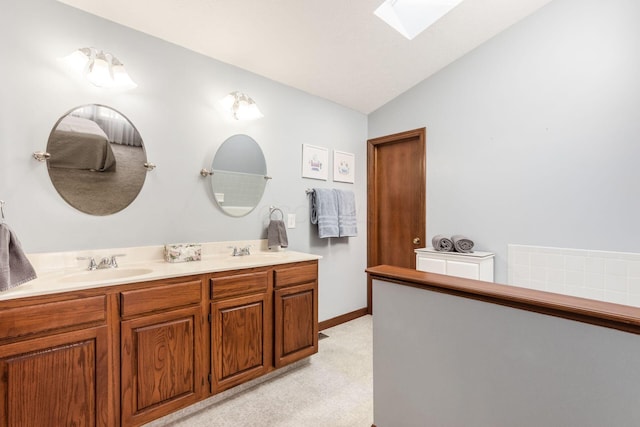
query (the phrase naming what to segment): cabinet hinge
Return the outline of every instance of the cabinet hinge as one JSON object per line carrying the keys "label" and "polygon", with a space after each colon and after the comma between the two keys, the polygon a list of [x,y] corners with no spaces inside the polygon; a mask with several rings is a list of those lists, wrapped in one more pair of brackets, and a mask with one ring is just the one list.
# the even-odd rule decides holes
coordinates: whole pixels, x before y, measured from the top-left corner
{"label": "cabinet hinge", "polygon": [[208,322],[211,323],[212,321],[212,315],[210,312],[208,315]]}
{"label": "cabinet hinge", "polygon": [[212,380],[212,376],[210,372],[208,375],[208,380],[211,385]]}

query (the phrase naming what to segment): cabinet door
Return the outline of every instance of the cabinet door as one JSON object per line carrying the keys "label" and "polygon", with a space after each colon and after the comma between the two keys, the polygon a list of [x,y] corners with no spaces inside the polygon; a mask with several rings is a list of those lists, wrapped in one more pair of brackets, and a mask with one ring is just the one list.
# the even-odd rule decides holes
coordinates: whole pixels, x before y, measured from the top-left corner
{"label": "cabinet door", "polygon": [[311,355],[318,351],[318,321],[317,282],[313,282],[279,289],[275,291],[274,307],[275,311],[275,364],[277,368]]}
{"label": "cabinet door", "polygon": [[2,408],[0,419],[0,426],[17,427],[85,426],[102,426],[115,425],[112,414],[108,413],[107,407],[112,396],[109,381],[107,327],[103,326],[0,346],[0,404]]}
{"label": "cabinet door", "polygon": [[270,345],[271,335],[270,321],[271,311],[268,307],[269,299],[266,292],[258,294],[216,301],[212,303],[211,351],[212,357],[212,370],[213,376],[212,391],[216,393],[266,373],[271,364],[271,349]]}
{"label": "cabinet door", "polygon": [[121,322],[121,351],[122,425],[139,425],[167,414],[198,401],[203,380],[199,353],[197,349],[201,344],[201,311],[200,306],[141,317]]}

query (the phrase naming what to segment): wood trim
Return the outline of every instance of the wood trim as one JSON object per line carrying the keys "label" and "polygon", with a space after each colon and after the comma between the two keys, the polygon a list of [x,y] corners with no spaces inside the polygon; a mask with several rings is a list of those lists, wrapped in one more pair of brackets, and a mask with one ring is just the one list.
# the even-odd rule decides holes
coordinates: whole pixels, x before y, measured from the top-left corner
{"label": "wood trim", "polygon": [[368,306],[360,309],[329,319],[319,322],[319,329],[320,331],[342,324],[360,317],[364,316],[368,314]]}
{"label": "wood trim", "polygon": [[371,279],[377,279],[401,285],[410,286],[432,291],[486,302],[577,321],[623,331],[640,335],[640,308],[558,294],[513,286],[424,272],[405,268],[383,265],[365,269]]}

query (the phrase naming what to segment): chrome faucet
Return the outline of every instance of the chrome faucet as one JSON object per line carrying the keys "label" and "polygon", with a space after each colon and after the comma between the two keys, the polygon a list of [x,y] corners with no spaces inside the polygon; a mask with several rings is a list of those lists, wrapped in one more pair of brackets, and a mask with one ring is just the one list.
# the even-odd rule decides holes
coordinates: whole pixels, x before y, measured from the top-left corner
{"label": "chrome faucet", "polygon": [[77,260],[89,260],[88,270],[92,271],[98,269],[118,268],[116,257],[127,256],[124,254],[116,254],[109,257],[103,257],[98,265],[93,256],[89,257],[78,257]]}
{"label": "chrome faucet", "polygon": [[90,256],[92,257],[77,257],[78,260],[89,260],[89,263],[88,270],[92,271],[97,269],[97,265],[95,261],[94,257]]}
{"label": "chrome faucet", "polygon": [[248,245],[242,248],[239,248],[235,246],[230,246],[229,248],[233,249],[232,256],[241,256],[250,255],[250,251],[251,245]]}

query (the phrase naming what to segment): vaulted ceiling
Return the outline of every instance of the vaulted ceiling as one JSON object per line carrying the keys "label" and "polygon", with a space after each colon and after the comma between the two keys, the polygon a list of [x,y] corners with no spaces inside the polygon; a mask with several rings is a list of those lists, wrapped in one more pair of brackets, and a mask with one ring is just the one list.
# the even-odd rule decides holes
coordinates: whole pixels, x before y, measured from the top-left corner
{"label": "vaulted ceiling", "polygon": [[373,111],[552,0],[466,0],[413,40],[407,40],[372,13],[383,0],[67,0],[58,0],[64,3],[227,63],[367,114]]}

